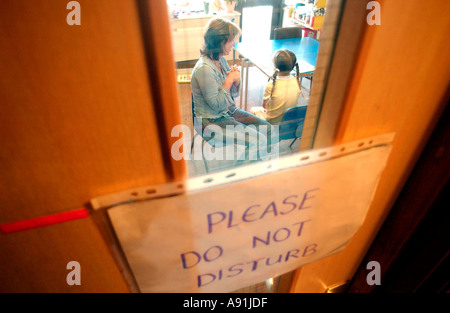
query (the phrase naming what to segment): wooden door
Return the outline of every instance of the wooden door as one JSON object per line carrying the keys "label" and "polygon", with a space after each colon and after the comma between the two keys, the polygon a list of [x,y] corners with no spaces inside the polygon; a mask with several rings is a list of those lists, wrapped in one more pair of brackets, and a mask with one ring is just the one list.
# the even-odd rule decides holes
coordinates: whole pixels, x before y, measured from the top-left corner
{"label": "wooden door", "polygon": [[[41,0],[24,3],[14,0],[2,0],[0,4],[0,94],[2,101],[0,108],[1,171],[0,200],[0,225],[86,207],[90,214],[87,218],[0,236],[0,290],[10,292],[125,292],[138,290],[126,270],[126,266],[102,213],[94,214],[87,205],[89,200],[101,195],[141,186],[179,180],[185,176],[184,165],[170,158],[170,128],[180,122],[174,69],[166,5],[164,1],[142,1],[116,0],[113,5],[107,0],[81,1],[81,26],[69,26],[66,22],[68,1]],[[387,132],[396,132],[393,151],[364,225],[345,250],[338,254],[304,267],[298,271],[291,292],[322,292],[329,286],[352,277],[406,180],[443,109],[442,99],[449,82],[449,48],[446,37],[449,26],[446,14],[435,14],[449,11],[448,0],[435,1],[432,6],[423,6],[423,1],[380,1],[382,9],[382,25],[365,28],[353,71],[349,77],[348,89],[343,93],[340,118],[329,128],[320,121],[315,146],[346,142]],[[78,261],[81,266],[81,286],[69,286],[66,281],[68,261]],[[326,100],[321,114],[334,111]],[[433,33],[422,27],[424,22],[435,26]],[[333,63],[332,75],[340,65],[338,57]]]}
{"label": "wooden door", "polygon": [[[427,145],[399,197],[393,207],[371,247],[354,276],[346,292],[373,293],[448,293],[450,286],[450,278],[444,273],[448,270],[450,230],[448,226],[448,197],[450,190],[450,142],[450,108],[447,106]],[[376,260],[380,265],[379,284],[367,284],[368,271],[366,265],[372,260]]]}
{"label": "wooden door", "polygon": [[[109,0],[81,1],[81,25],[69,26],[65,19],[71,11],[65,8],[69,1],[61,0],[17,1],[7,0],[0,2],[0,135],[1,148],[0,153],[0,225],[88,207],[89,200],[103,194],[149,184],[162,183],[184,176],[184,165],[177,166],[168,155],[170,123],[177,124],[179,119],[176,90],[175,75],[166,75],[173,65],[170,43],[168,20],[163,18],[166,10],[164,1],[146,1],[115,0],[113,6]],[[103,223],[103,219],[89,211],[90,217],[9,234],[0,234],[0,292],[126,292],[136,290],[132,280],[123,269],[124,263],[116,257],[118,248],[111,243],[111,235]],[[70,260],[79,262],[81,269],[81,285],[68,286],[66,280],[69,270],[65,268]]]}

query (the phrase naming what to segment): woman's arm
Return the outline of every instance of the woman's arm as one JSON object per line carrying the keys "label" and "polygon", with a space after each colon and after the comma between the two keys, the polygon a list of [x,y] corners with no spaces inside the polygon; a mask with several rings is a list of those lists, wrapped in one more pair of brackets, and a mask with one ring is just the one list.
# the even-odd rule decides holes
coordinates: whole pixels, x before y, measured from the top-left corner
{"label": "woman's arm", "polygon": [[216,74],[214,70],[208,66],[202,66],[197,69],[193,78],[196,79],[199,86],[204,99],[209,106],[214,110],[218,112],[225,110],[228,106],[231,99],[229,89],[233,83],[232,77],[226,80],[224,85],[218,84],[216,78]]}
{"label": "woman's arm", "polygon": [[232,91],[231,89],[234,85],[235,89],[239,90],[240,82],[240,69],[236,66],[238,65],[233,65],[231,68],[228,63],[224,57],[222,57],[220,61],[222,68],[226,71],[227,75],[225,82],[225,84],[228,90]]}
{"label": "woman's arm", "polygon": [[234,80],[232,75],[228,74],[227,78],[225,80],[224,85],[230,92],[232,87],[235,83],[235,80]]}
{"label": "woman's arm", "polygon": [[241,74],[240,69],[237,65],[233,65],[231,68],[231,71],[234,71],[238,73],[239,74],[237,78],[234,82],[234,85],[238,90],[240,86],[240,80]]}
{"label": "woman's arm", "polygon": [[225,82],[225,87],[229,90],[232,97],[237,97],[239,96],[240,84],[240,69],[236,66],[238,65],[233,65],[231,68],[228,63],[224,57],[222,57],[221,60],[221,64],[222,68],[226,71],[227,75]]}

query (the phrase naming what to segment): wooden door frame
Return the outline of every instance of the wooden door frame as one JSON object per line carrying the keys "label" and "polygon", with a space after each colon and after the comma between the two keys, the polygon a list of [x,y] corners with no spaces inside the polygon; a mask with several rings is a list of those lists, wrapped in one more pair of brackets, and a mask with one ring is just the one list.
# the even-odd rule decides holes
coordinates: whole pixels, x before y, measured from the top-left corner
{"label": "wooden door frame", "polygon": [[167,1],[135,0],[139,16],[140,25],[146,58],[146,64],[154,100],[156,115],[162,118],[157,119],[158,125],[158,131],[160,135],[160,143],[165,162],[164,165],[169,181],[177,181],[186,178],[187,174],[186,165],[184,161],[176,161],[171,156],[171,148],[177,138],[171,136],[171,132],[174,126],[181,123],[181,112],[178,103],[178,92],[176,79],[176,75],[170,75],[171,72],[175,73],[175,59],[173,55],[170,28],[169,15],[161,12],[167,12]]}
{"label": "wooden door frame", "polygon": [[[376,111],[374,100],[364,113],[375,113],[374,116],[360,116],[362,102],[354,99],[361,100],[363,94],[373,100],[375,92],[367,92],[368,82],[372,81],[368,76],[361,76],[367,73],[374,73],[374,56],[379,55],[381,49],[386,48],[382,44],[377,47],[376,44],[380,44],[381,34],[386,35],[386,30],[379,32],[366,24],[367,1],[344,1],[342,23],[339,26],[338,38],[332,59],[330,73],[325,84],[322,101],[316,106],[321,109],[317,112],[309,112],[319,115],[317,128],[311,126],[311,129],[316,129],[311,146],[302,147],[305,149],[312,148],[319,148],[354,140],[384,130],[399,131],[392,154],[369,211],[368,216],[361,230],[347,248],[338,255],[310,264],[298,270],[294,278],[291,292],[323,292],[331,285],[336,283],[344,283],[344,280],[352,278],[381,226],[443,111],[445,104],[438,101],[443,101],[445,90],[443,88],[448,77],[443,74],[449,62],[441,62],[443,70],[439,71],[440,82],[435,82],[436,86],[434,93],[427,91],[430,106],[426,115],[428,115],[418,127],[420,129],[408,143],[405,137],[413,135],[412,127],[399,126],[390,116],[384,126],[374,127],[374,123],[369,120],[381,119],[380,111]],[[399,4],[380,1],[383,8],[388,8],[383,14],[387,12],[393,22],[394,9],[398,9]],[[442,37],[442,34],[434,37],[434,47],[420,51],[434,51],[439,43],[436,39]],[[401,100],[406,94],[403,92],[394,92],[395,99]],[[405,23],[400,26],[406,27],[411,24],[411,17],[404,18]],[[367,127],[356,122],[356,119],[369,122]],[[386,103],[380,103],[380,107],[387,109],[386,103],[390,103],[388,99]],[[416,84],[417,81],[405,76],[406,80]],[[417,13],[418,2],[414,3],[414,13]],[[405,69],[408,63],[404,63],[402,75],[406,73]],[[414,120],[423,118],[420,114],[414,117]],[[364,71],[367,65],[373,72]],[[411,43],[416,44],[418,40],[409,39]],[[414,100],[410,105],[421,105]],[[403,105],[409,103],[406,96]],[[423,114],[426,108],[424,105],[421,106]],[[361,77],[367,79],[361,84]],[[427,18],[430,18],[430,11],[427,12]],[[410,109],[409,114],[416,112]],[[371,63],[367,62],[369,55]],[[368,53],[375,49],[375,53]],[[391,69],[385,72],[392,73]],[[398,36],[401,34],[398,32],[395,34]],[[356,112],[353,107],[356,104]],[[440,20],[442,26],[443,19]]]}
{"label": "wooden door frame", "polygon": [[[363,36],[367,26],[365,18],[367,13],[365,1],[358,1],[336,0],[327,2],[327,15],[324,21],[324,29],[321,40],[327,45],[335,44],[329,47],[321,45],[317,67],[319,79],[315,76],[315,83],[312,88],[310,105],[315,110],[308,110],[306,118],[305,128],[307,140],[302,143],[301,149],[315,149],[332,146],[335,142],[342,115],[346,97],[350,86]],[[337,10],[340,14],[329,15],[330,10]],[[323,81],[323,84],[316,84],[318,80]],[[336,38],[333,40],[324,40],[330,38]]]}
{"label": "wooden door frame", "polygon": [[[348,293],[399,292],[412,292],[417,291],[424,286],[446,258],[449,234],[448,225],[444,226],[440,224],[445,222],[445,212],[446,208],[441,200],[448,191],[450,175],[450,124],[450,110],[448,106],[442,117],[408,181],[405,186],[367,254],[359,267],[347,289]],[[366,279],[369,272],[366,267],[369,261],[377,261],[380,265],[380,271],[381,285],[368,285]],[[446,282],[438,281],[429,283],[425,291],[437,292]],[[446,95],[443,99],[443,107],[450,99],[450,94],[448,90]],[[430,237],[429,233],[437,233]],[[429,249],[433,249],[433,253],[429,253]]]}

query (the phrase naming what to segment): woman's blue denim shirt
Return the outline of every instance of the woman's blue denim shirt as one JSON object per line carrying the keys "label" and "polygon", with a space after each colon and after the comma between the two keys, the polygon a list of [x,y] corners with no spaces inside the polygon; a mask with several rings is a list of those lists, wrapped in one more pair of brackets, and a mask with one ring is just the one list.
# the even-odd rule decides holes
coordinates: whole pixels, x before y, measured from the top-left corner
{"label": "woman's blue denim shirt", "polygon": [[233,114],[236,108],[233,98],[238,96],[240,90],[233,84],[230,92],[224,85],[225,80],[228,75],[227,72],[230,71],[230,67],[224,57],[221,57],[219,61],[224,74],[219,71],[211,60],[207,56],[202,56],[197,62],[191,75],[191,88],[193,95],[195,114],[197,117],[208,118],[219,118],[225,116],[229,116],[228,112]]}

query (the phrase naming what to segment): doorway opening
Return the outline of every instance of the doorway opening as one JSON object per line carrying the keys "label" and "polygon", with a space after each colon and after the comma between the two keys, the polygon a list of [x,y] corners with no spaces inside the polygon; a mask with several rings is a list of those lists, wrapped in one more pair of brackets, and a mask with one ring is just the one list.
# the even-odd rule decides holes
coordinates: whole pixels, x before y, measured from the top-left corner
{"label": "doorway opening", "polygon": [[271,24],[273,8],[272,6],[258,6],[254,7],[247,7],[243,8],[242,13],[242,42],[259,42],[270,39],[271,28]]}

